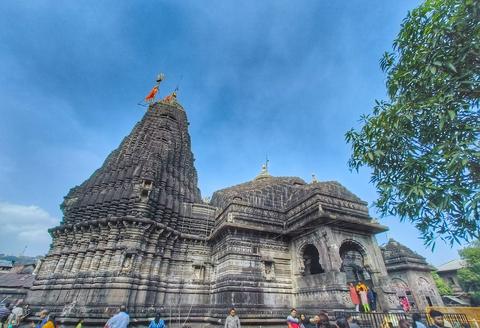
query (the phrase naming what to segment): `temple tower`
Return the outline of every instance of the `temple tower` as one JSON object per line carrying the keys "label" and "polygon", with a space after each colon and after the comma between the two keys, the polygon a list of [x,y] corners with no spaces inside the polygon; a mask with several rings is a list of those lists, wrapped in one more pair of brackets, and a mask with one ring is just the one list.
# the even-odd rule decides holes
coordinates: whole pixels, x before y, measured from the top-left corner
{"label": "temple tower", "polygon": [[[133,316],[139,317],[151,315],[159,305],[177,307],[183,304],[206,303],[199,297],[189,297],[189,286],[208,295],[208,284],[199,275],[205,275],[208,250],[206,239],[212,225],[211,220],[213,208],[203,204],[197,184],[197,174],[194,164],[186,114],[181,105],[175,100],[163,101],[150,105],[145,115],[132,131],[107,158],[101,168],[82,184],[71,189],[61,206],[65,217],[60,225],[50,230],[53,240],[51,248],[38,271],[37,278],[27,301],[34,306],[46,306],[57,313],[61,313],[66,317],[85,317],[103,319],[109,315],[109,306],[113,312],[117,305],[126,304]],[[196,274],[198,280],[190,279]]]}

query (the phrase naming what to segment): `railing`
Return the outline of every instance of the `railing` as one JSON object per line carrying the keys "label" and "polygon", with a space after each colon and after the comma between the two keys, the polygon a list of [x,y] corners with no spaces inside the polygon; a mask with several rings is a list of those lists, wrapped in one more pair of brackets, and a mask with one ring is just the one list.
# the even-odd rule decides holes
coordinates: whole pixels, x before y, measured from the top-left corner
{"label": "railing", "polygon": [[[468,318],[466,314],[460,313],[443,313],[444,323],[445,321],[445,327],[460,328],[469,328],[472,326],[471,325]],[[421,314],[425,319],[425,320],[429,325],[433,325],[433,321],[431,317],[429,315]]]}
{"label": "railing", "polygon": [[[335,320],[343,317],[352,316],[355,322],[362,328],[395,328],[399,327],[399,322],[401,319],[405,319],[411,322],[411,315],[414,313],[385,313],[373,312],[367,313],[338,311],[334,313]],[[466,315],[461,313],[445,313],[444,315],[445,327],[458,328],[476,328],[471,326]],[[419,313],[422,319],[422,322],[428,326],[433,325],[433,321],[426,313]]]}
{"label": "railing", "polygon": [[367,313],[353,312],[347,312],[339,311],[334,313],[336,320],[343,317],[352,316],[354,321],[362,328],[390,328],[399,327],[399,321],[402,319],[409,319],[405,313],[387,313],[371,312]]}

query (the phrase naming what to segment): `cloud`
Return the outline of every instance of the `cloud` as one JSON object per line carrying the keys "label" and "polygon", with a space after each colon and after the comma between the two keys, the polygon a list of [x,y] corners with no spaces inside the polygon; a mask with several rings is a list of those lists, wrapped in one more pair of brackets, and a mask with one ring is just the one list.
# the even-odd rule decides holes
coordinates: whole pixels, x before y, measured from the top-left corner
{"label": "cloud", "polygon": [[[51,239],[47,230],[52,227],[58,224],[59,220],[40,207],[33,205],[22,205],[5,202],[0,202],[0,253],[16,255],[23,251],[24,247],[27,246],[27,250],[25,255],[39,255],[47,252]],[[30,249],[33,251],[28,251]]]}

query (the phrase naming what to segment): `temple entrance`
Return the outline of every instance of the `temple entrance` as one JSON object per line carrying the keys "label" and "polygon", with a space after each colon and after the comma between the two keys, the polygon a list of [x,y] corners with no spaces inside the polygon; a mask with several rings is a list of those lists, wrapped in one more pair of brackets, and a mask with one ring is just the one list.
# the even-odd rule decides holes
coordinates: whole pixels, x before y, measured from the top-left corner
{"label": "temple entrance", "polygon": [[314,245],[310,244],[308,244],[305,248],[303,253],[304,271],[304,275],[312,275],[321,273],[325,273],[320,263],[319,254],[318,250],[317,249]]}
{"label": "temple entrance", "polygon": [[342,263],[340,271],[345,272],[347,278],[347,282],[353,282],[351,283],[371,281],[370,275],[364,264],[364,258],[363,251],[360,246],[355,243],[351,241],[348,241],[343,243],[339,250]]}

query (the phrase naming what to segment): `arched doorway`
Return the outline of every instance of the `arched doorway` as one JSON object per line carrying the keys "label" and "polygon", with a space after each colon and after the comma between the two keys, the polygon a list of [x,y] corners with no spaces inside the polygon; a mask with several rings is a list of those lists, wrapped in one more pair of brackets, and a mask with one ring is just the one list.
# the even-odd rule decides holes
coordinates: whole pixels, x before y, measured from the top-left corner
{"label": "arched doorway", "polygon": [[401,279],[396,277],[397,278],[392,278],[391,282],[391,286],[395,291],[400,305],[406,313],[407,312],[413,310],[418,311],[417,305],[414,298],[411,290],[409,286],[405,281]]}
{"label": "arched doorway", "polygon": [[312,275],[321,273],[325,273],[320,263],[319,253],[317,248],[313,245],[309,244],[304,248],[303,252],[304,274],[305,275]]}
{"label": "arched doorway", "polygon": [[345,241],[341,246],[339,250],[340,256],[342,260],[342,264],[340,270],[346,274],[347,278],[347,282],[352,282],[354,283],[362,281],[370,281],[371,279],[370,275],[364,264],[364,252],[362,248],[356,243],[352,241]]}
{"label": "arched doorway", "polygon": [[426,307],[427,306],[433,306],[438,305],[434,290],[433,291],[433,286],[427,279],[423,277],[419,277],[417,281],[417,288],[418,294],[423,301]]}

